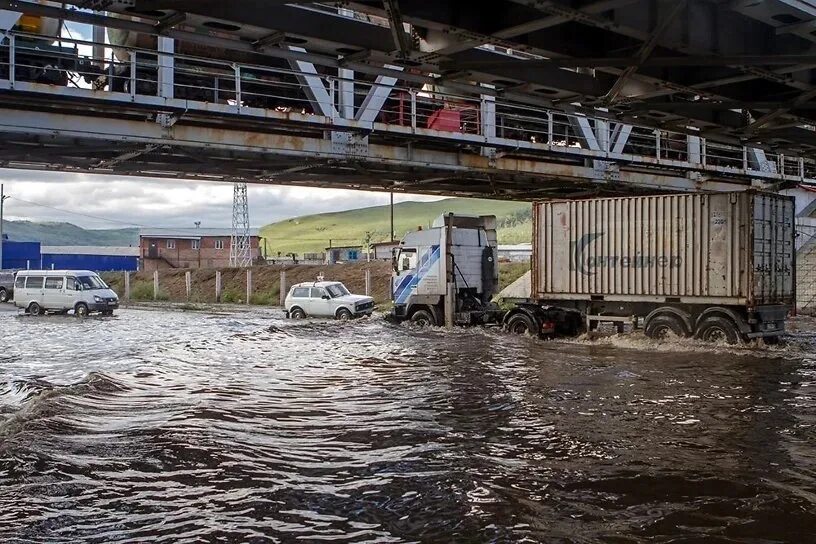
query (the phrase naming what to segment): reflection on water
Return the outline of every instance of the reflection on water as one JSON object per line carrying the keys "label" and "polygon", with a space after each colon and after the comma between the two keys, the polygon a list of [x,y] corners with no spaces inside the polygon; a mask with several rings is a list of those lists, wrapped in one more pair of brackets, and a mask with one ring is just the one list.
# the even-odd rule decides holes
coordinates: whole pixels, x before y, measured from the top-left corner
{"label": "reflection on water", "polygon": [[124,310],[115,319],[25,318],[0,313],[0,540],[61,542],[333,540],[355,542],[476,541],[511,542],[810,542],[816,525],[816,361],[812,328],[805,322],[787,347],[771,349],[700,349],[690,340],[656,345],[638,336],[605,340],[544,342],[476,329],[449,332],[392,326],[377,319],[349,323],[285,321],[278,312],[217,315]]}

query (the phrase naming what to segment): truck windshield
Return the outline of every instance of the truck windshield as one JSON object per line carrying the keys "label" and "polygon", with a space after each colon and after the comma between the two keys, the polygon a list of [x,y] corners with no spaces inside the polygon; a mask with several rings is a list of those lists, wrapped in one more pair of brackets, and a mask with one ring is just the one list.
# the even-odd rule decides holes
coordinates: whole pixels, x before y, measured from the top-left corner
{"label": "truck windshield", "polygon": [[333,298],[344,296],[350,294],[346,287],[342,284],[334,284],[326,287],[332,297]]}
{"label": "truck windshield", "polygon": [[82,285],[83,290],[105,289],[109,287],[97,276],[78,276],[77,281]]}

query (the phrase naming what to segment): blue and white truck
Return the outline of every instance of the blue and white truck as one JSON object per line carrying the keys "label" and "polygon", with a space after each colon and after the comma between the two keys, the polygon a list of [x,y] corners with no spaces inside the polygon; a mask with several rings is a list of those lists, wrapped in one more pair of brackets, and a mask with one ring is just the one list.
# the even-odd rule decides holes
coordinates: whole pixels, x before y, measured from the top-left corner
{"label": "blue and white truck", "polygon": [[533,204],[533,247],[529,288],[500,309],[493,301],[498,285],[496,217],[440,216],[429,229],[408,233],[395,253],[393,281],[393,318],[424,324],[439,325],[500,323],[512,333],[576,335],[603,322],[642,327],[648,336],[658,338],[670,334],[731,343],[760,338],[772,343],[784,333],[785,321],[795,302],[795,251],[794,206],[791,198],[770,193],[746,191],[729,193],[687,194],[547,201]]}

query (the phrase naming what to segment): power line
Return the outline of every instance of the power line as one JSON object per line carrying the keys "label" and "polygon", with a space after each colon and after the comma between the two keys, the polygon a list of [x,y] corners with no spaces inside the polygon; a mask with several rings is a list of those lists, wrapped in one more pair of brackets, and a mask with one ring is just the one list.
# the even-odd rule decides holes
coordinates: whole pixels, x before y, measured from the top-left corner
{"label": "power line", "polygon": [[137,223],[121,221],[94,215],[64,209],[27,200],[17,197],[8,197],[24,203],[74,215],[100,220],[108,222],[130,226],[136,226],[146,228],[161,228],[159,227],[150,227],[147,225]]}

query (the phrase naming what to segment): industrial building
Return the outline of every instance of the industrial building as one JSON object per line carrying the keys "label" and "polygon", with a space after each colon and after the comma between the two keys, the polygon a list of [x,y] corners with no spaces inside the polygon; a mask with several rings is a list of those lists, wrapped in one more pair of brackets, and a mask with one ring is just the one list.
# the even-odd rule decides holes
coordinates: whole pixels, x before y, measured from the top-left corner
{"label": "industrial building", "polygon": [[41,246],[41,269],[66,269],[104,271],[138,271],[139,259],[139,247],[104,247],[82,246]]}
{"label": "industrial building", "polygon": [[2,269],[12,270],[29,269],[72,269],[91,270],[100,272],[107,271],[138,271],[139,257],[139,249],[134,247],[58,246],[43,246],[38,242],[16,241],[4,240]]}
{"label": "industrial building", "polygon": [[506,245],[500,244],[498,247],[498,258],[500,262],[523,262],[530,261],[532,257],[532,244],[528,243],[523,243],[521,244]]}
{"label": "industrial building", "polygon": [[[189,229],[145,229],[140,232],[140,254],[143,270],[149,271],[170,268],[215,268],[228,267],[230,263],[231,235],[232,231],[228,229],[202,228],[193,228]],[[260,261],[260,238],[257,231],[251,231],[249,237],[252,262]]]}
{"label": "industrial building", "polygon": [[365,252],[362,246],[345,246],[329,247],[325,249],[326,255],[326,264],[351,263],[365,260]]}
{"label": "industrial building", "polygon": [[378,260],[390,260],[393,256],[393,250],[399,247],[400,243],[399,241],[387,241],[370,244],[370,247],[373,259]]}

